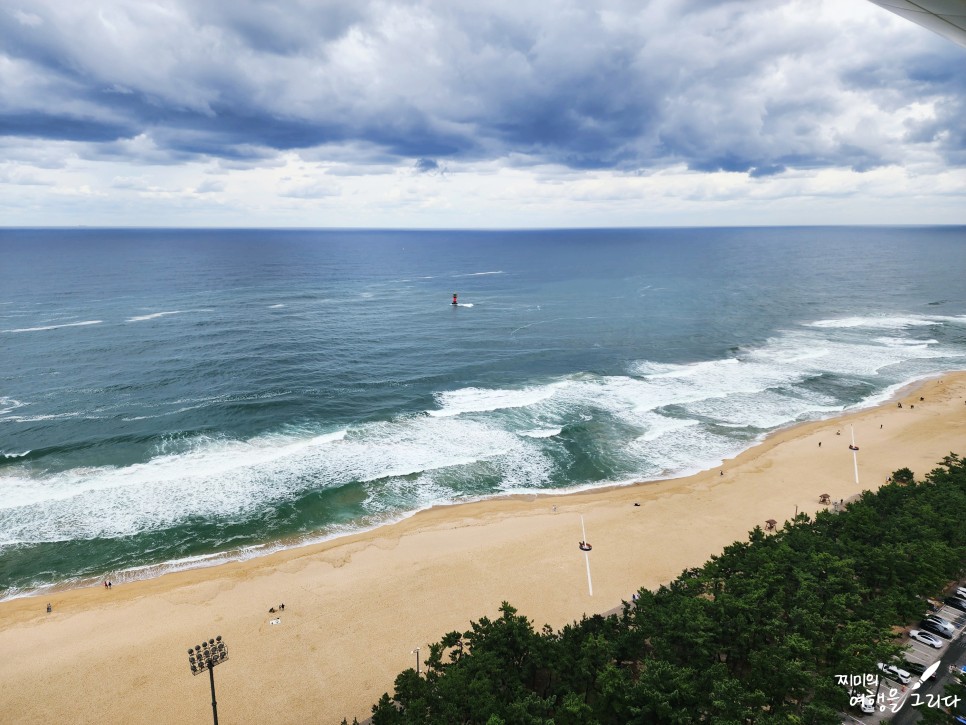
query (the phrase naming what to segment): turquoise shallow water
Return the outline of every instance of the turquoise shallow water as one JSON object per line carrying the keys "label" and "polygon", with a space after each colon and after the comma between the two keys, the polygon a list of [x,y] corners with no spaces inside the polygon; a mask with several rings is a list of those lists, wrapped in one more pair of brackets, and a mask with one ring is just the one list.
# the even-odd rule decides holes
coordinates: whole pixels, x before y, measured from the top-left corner
{"label": "turquoise shallow water", "polygon": [[494,232],[198,230],[0,230],[0,574],[3,597],[108,574],[119,581],[266,551],[282,542],[323,538],[384,522],[436,503],[521,491],[550,491],[682,474],[715,465],[779,427],[880,401],[903,383],[966,365],[966,228],[876,228],[675,229]]}

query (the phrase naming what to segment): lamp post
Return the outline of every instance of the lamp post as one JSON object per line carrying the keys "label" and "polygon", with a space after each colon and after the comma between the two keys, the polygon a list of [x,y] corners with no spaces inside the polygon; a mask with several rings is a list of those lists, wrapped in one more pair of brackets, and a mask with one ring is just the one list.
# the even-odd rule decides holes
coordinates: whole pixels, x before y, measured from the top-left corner
{"label": "lamp post", "polygon": [[416,669],[417,677],[420,673],[419,648],[418,647],[412,651],[416,656]]}
{"label": "lamp post", "polygon": [[214,725],[218,725],[217,709],[213,671],[214,667],[228,659],[226,646],[220,635],[214,638],[188,649],[188,659],[190,669],[193,675],[201,674],[206,669],[209,673],[210,679]]}

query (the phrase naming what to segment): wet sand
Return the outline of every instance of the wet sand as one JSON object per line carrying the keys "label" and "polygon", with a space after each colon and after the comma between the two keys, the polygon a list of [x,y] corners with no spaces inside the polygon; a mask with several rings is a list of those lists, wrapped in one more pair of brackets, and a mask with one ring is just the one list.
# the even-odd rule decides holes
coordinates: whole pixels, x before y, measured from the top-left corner
{"label": "wet sand", "polygon": [[[415,666],[417,646],[426,654],[428,644],[484,615],[494,616],[504,599],[535,622],[559,627],[583,615],[612,609],[642,586],[652,588],[671,580],[686,568],[699,565],[753,528],[824,508],[818,497],[826,492],[834,502],[880,486],[896,468],[909,467],[920,477],[951,451],[966,455],[966,373],[951,373],[903,391],[896,400],[876,408],[783,430],[719,468],[684,478],[557,496],[521,496],[432,509],[376,530],[243,562],[178,573],[106,589],[100,586],[57,592],[45,597],[0,602],[0,721],[14,723],[203,723],[212,720],[208,675],[191,676],[186,649],[206,638],[223,635],[230,659],[214,670],[220,723],[332,723],[369,717],[369,709],[403,668]],[[591,596],[584,554],[578,550],[582,515],[590,543]],[[849,444],[853,428],[858,446],[858,485]],[[285,602],[284,612],[267,611]]]}

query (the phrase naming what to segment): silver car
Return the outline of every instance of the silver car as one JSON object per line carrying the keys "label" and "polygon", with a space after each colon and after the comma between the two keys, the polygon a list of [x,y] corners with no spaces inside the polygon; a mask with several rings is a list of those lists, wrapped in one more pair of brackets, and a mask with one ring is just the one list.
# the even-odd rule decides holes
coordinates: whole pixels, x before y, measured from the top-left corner
{"label": "silver car", "polygon": [[955,626],[947,620],[935,614],[927,614],[922,620],[929,622],[938,627],[951,636],[955,633]]}

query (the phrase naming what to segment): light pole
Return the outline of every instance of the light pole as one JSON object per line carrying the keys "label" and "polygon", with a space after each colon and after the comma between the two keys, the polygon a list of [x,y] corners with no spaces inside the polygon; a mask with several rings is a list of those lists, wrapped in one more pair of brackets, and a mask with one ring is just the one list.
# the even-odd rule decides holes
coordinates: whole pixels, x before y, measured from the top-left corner
{"label": "light pole", "polygon": [[419,648],[418,647],[412,651],[416,656],[416,669],[417,677],[420,673]]}
{"label": "light pole", "polygon": [[190,669],[193,675],[197,675],[206,670],[209,672],[210,679],[214,725],[218,725],[217,711],[213,671],[214,667],[228,659],[228,653],[225,644],[220,635],[188,650],[188,657]]}

